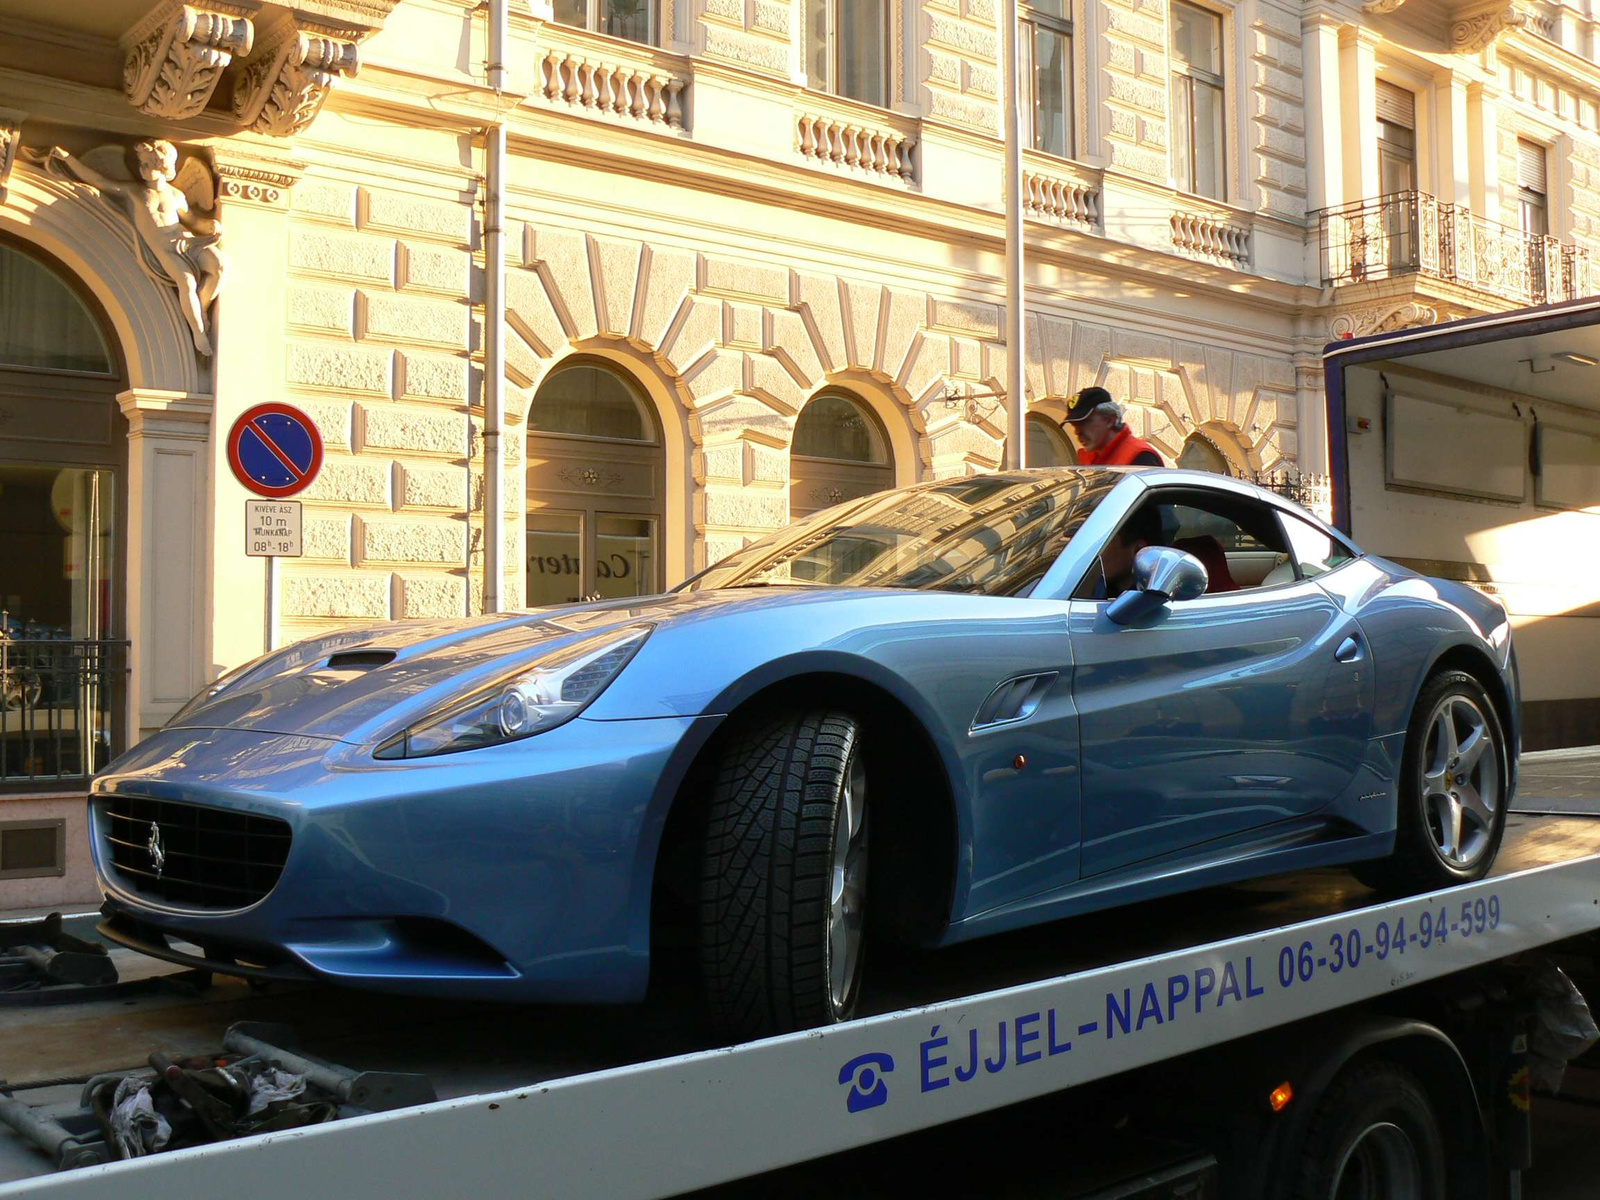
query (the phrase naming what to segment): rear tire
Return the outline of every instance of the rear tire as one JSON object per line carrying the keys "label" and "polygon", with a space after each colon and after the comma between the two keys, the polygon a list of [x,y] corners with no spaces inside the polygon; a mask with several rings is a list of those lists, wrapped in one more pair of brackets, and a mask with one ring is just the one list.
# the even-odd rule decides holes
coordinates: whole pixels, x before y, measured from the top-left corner
{"label": "rear tire", "polygon": [[850,1018],[859,999],[866,909],[868,811],[865,767],[856,720],[844,712],[813,710],[778,713],[755,722],[729,744],[720,763],[710,801],[702,861],[700,913],[700,968],[710,1016],[722,1032],[740,1038],[753,1038],[838,1022]]}
{"label": "rear tire", "polygon": [[1503,836],[1509,800],[1510,761],[1504,733],[1494,705],[1479,680],[1464,672],[1451,670],[1432,676],[1421,690],[1407,730],[1402,761],[1395,848],[1390,858],[1356,865],[1353,869],[1358,880],[1383,892],[1406,893],[1436,889],[1483,878],[1492,867]]}
{"label": "rear tire", "polygon": [[1292,1187],[1285,1193],[1289,1200],[1447,1200],[1444,1139],[1431,1102],[1419,1081],[1405,1069],[1381,1060],[1347,1067],[1322,1096],[1306,1133],[1294,1171]]}

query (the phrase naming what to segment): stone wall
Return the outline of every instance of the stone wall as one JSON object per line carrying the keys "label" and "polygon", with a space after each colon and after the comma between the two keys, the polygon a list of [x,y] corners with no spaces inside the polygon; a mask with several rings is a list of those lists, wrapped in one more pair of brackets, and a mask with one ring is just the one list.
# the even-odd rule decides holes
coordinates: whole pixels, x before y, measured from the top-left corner
{"label": "stone wall", "polygon": [[284,564],[282,606],[285,641],[323,625],[370,619],[457,616],[467,613],[469,458],[473,446],[468,401],[481,389],[481,372],[472,365],[472,206],[309,175],[292,190],[285,382],[289,399],[315,418],[326,449],[325,467],[305,496],[305,557]]}
{"label": "stone wall", "polygon": [[[901,481],[964,474],[1000,466],[1007,426],[1002,402],[978,394],[999,390],[1006,370],[1000,305],[810,272],[799,266],[672,249],[529,224],[524,231],[522,261],[507,280],[514,380],[525,390],[534,388],[550,359],[570,351],[626,342],[657,374],[651,394],[672,396],[674,411],[660,413],[664,424],[682,426],[693,449],[695,568],[715,560],[788,519],[789,449],[797,416],[810,397],[826,385],[843,386],[869,403],[888,427]],[[1168,336],[1135,334],[1057,313],[1030,314],[1027,378],[1030,402],[1059,405],[1081,387],[1100,382],[1131,402],[1130,423],[1174,458],[1189,434],[1217,430],[1246,456],[1242,468],[1269,469],[1295,457],[1294,373],[1289,359],[1222,350]]]}
{"label": "stone wall", "polygon": [[1252,143],[1247,149],[1244,206],[1296,221],[1305,217],[1308,191],[1303,49],[1298,16],[1262,2],[1254,6],[1245,36],[1248,53],[1250,124]]}
{"label": "stone wall", "polygon": [[1158,183],[1165,183],[1171,174],[1168,158],[1169,75],[1166,0],[1103,0],[1098,15],[1099,41],[1095,57],[1099,67],[1096,83],[1091,85],[1091,103],[1100,98],[1104,103],[1105,144],[1095,149],[1106,156],[1107,164]]}
{"label": "stone wall", "polygon": [[927,116],[990,135],[999,133],[998,84],[999,51],[994,0],[924,0],[918,12],[918,42],[914,59],[920,91],[914,93]]}

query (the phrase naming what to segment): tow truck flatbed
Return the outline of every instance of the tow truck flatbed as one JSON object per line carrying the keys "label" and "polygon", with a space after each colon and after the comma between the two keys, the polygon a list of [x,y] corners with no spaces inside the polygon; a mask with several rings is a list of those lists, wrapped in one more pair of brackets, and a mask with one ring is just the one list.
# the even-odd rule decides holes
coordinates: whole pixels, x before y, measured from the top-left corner
{"label": "tow truck flatbed", "polygon": [[[1341,870],[1271,878],[1046,926],[929,954],[907,954],[877,975],[894,983],[866,995],[867,1016],[844,1025],[733,1047],[714,1047],[693,1021],[686,996],[628,1009],[528,1009],[404,999],[309,986],[254,987],[226,978],[198,996],[172,992],[62,1006],[0,1009],[4,1073],[18,1097],[34,1104],[70,1103],[76,1085],[30,1086],[141,1065],[152,1049],[174,1056],[215,1051],[233,1021],[264,1020],[293,1025],[308,1052],[342,1063],[429,1075],[442,1099],[435,1104],[54,1175],[50,1161],[13,1138],[0,1137],[0,1191],[21,1196],[130,1197],[213,1192],[264,1193],[285,1175],[401,1194],[483,1194],[517,1184],[536,1162],[543,1195],[654,1196],[701,1188],[997,1108],[1223,1042],[1600,929],[1600,819],[1512,813],[1495,874],[1480,883],[1383,903]],[[865,1078],[846,1069],[858,1059],[875,1068]]]}

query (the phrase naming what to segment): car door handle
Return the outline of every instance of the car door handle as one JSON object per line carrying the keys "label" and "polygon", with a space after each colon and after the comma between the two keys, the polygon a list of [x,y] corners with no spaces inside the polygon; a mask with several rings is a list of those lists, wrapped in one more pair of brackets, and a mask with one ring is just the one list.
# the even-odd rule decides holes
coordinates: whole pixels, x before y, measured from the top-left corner
{"label": "car door handle", "polygon": [[1349,664],[1360,660],[1362,656],[1362,646],[1359,638],[1352,635],[1345,638],[1336,649],[1334,656],[1339,663]]}

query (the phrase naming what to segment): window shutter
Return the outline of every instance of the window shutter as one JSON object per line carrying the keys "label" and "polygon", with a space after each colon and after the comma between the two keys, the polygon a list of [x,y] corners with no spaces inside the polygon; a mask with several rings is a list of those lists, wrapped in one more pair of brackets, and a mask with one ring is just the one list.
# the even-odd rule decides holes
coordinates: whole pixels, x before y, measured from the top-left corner
{"label": "window shutter", "polygon": [[1519,187],[1543,195],[1547,193],[1547,156],[1546,147],[1519,138],[1517,145],[1517,182]]}
{"label": "window shutter", "polygon": [[1413,93],[1383,80],[1378,80],[1376,86],[1376,107],[1378,120],[1409,129],[1415,129],[1415,97]]}

